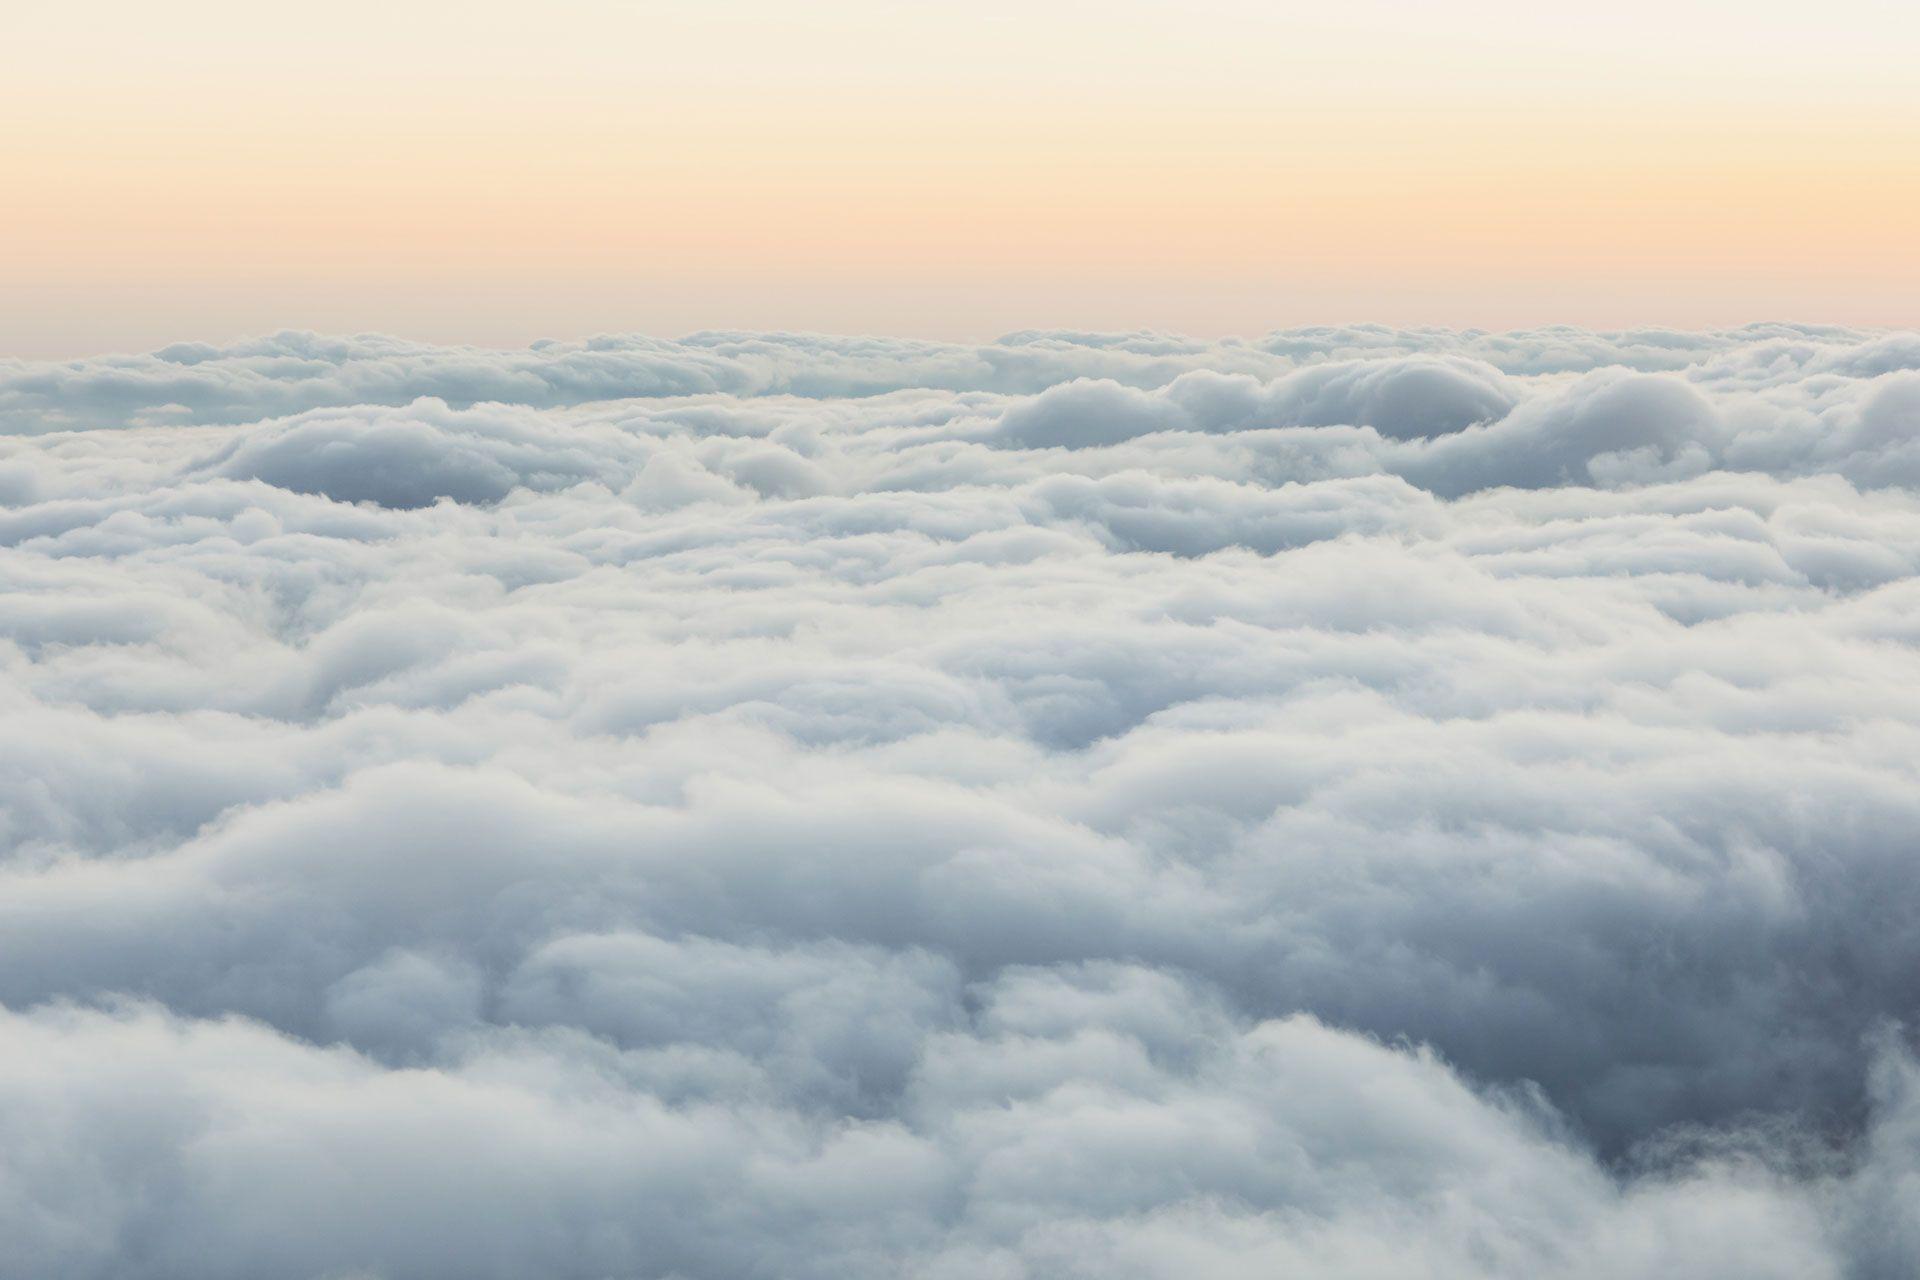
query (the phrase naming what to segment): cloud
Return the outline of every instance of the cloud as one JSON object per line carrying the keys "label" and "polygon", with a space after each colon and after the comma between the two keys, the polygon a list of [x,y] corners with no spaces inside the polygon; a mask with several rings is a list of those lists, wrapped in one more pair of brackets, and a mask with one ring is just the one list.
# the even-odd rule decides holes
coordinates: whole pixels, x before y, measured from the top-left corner
{"label": "cloud", "polygon": [[1920,827],[1920,538],[1912,336],[1773,326],[1714,334],[1316,330],[1210,343],[1157,334],[1016,334],[984,347],[747,333],[599,340],[502,353],[306,335],[0,371],[0,1030],[0,1277],[975,1276],[1901,1276],[1920,1263],[1904,1207],[1920,1174],[1912,832]]}
{"label": "cloud", "polygon": [[465,503],[493,502],[518,489],[559,489],[590,480],[624,480],[617,451],[612,456],[578,434],[559,431],[533,414],[494,405],[487,410],[454,411],[436,400],[417,400],[405,409],[316,410],[267,425],[239,437],[202,462],[195,470],[241,479],[255,479],[297,493],[319,494],[342,503],[368,502],[390,508],[420,508],[442,498]]}

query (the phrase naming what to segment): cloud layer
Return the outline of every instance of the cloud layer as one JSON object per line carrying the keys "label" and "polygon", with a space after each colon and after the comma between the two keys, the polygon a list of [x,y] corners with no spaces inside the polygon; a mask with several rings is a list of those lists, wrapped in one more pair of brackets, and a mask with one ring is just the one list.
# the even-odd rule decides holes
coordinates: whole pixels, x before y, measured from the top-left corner
{"label": "cloud layer", "polygon": [[1920,1011],[1920,336],[1772,326],[1720,333],[1298,331],[1212,344],[1159,335],[1017,334],[985,347],[745,333],[601,340],[502,353],[306,335],[0,371],[0,1277],[773,1277],[1910,1276],[1920,1264],[1920,1071],[1909,1026]]}

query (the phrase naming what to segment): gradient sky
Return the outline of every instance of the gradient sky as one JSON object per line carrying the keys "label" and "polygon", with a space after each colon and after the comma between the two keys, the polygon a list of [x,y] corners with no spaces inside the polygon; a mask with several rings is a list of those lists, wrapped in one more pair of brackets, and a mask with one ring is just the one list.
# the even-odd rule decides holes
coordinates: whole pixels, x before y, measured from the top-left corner
{"label": "gradient sky", "polygon": [[1480,3],[1000,0],[935,3],[600,0],[340,3],[300,8],[199,0],[165,6],[119,0],[15,0],[0,25],[0,354],[59,355],[304,326],[500,344],[604,330],[784,327],[975,338],[1022,326],[1161,327],[1208,334],[1351,320],[1506,327],[1540,323],[1705,325],[1784,317],[1871,325],[1912,323],[1920,284],[1919,6],[1889,3],[1618,3],[1577,13],[1507,0]]}

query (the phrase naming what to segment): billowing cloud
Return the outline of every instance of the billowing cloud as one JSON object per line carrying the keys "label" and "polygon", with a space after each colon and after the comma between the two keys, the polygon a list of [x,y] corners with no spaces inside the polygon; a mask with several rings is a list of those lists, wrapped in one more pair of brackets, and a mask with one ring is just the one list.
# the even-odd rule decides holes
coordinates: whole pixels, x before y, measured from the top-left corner
{"label": "billowing cloud", "polygon": [[656,1277],[1909,1276],[1920,1264],[1909,1204],[1920,1181],[1920,874],[1920,339],[1774,326],[1716,334],[1315,330],[1210,344],[1161,335],[1016,334],[988,347],[745,334],[551,344],[511,354],[304,335],[0,372],[0,927],[0,1277]]}

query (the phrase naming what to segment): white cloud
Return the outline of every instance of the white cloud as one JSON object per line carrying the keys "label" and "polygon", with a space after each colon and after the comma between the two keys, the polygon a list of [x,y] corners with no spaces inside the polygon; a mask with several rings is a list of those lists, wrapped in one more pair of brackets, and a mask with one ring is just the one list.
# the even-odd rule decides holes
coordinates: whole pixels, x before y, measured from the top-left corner
{"label": "white cloud", "polygon": [[1895,1276],[1920,1265],[1904,1205],[1920,1175],[1915,1063],[1920,729],[1920,339],[1781,326],[1712,334],[1460,334],[1360,328],[1205,344],[1163,335],[1017,334],[985,347],[738,333],[552,344],[512,354],[304,336],[1,371],[0,715],[0,1276],[199,1277],[1501,1275]]}

